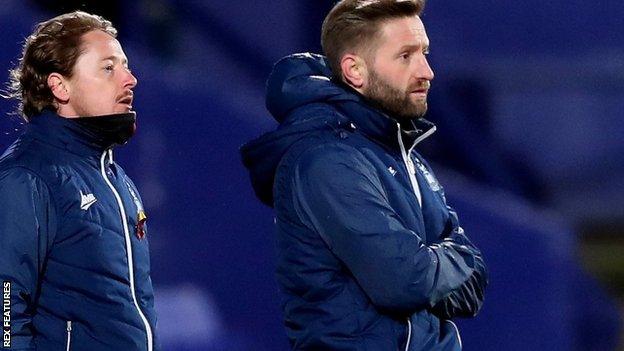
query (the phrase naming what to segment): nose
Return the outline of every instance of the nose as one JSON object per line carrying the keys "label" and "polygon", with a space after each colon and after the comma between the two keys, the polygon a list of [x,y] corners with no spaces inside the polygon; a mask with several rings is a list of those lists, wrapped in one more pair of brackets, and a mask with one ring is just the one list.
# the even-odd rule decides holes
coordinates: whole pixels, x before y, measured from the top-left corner
{"label": "nose", "polygon": [[132,73],[129,69],[126,69],[126,75],[124,78],[123,83],[125,88],[133,89],[138,83],[138,81],[137,79]]}
{"label": "nose", "polygon": [[430,81],[434,79],[434,73],[425,55],[422,55],[420,60],[417,60],[417,66],[415,69],[415,73],[418,79],[421,79]]}

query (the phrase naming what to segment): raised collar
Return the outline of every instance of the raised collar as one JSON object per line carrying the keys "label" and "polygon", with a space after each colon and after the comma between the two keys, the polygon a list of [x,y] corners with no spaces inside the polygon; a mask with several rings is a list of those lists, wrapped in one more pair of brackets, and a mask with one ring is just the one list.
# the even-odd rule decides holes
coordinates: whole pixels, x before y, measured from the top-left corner
{"label": "raised collar", "polygon": [[26,135],[49,144],[62,148],[76,154],[84,156],[94,156],[98,157],[105,151],[112,148],[115,144],[70,118],[66,118],[59,116],[55,113],[46,111],[40,115],[33,117],[27,126]]}
{"label": "raised collar", "polygon": [[338,84],[351,95],[351,99],[342,99],[332,103],[340,112],[349,118],[356,128],[369,137],[394,150],[400,150],[399,140],[397,138],[397,132],[400,128],[403,143],[410,151],[419,143],[435,132],[436,126],[431,122],[422,118],[401,123],[396,119],[376,107],[368,100],[356,91],[342,84]]}

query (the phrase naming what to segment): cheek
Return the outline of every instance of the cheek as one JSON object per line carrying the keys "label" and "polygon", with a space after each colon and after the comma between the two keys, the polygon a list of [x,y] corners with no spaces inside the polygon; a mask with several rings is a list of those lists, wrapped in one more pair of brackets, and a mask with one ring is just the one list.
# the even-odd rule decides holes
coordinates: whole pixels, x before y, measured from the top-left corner
{"label": "cheek", "polygon": [[391,86],[398,91],[403,92],[407,92],[409,89],[409,83],[410,79],[408,74],[403,72],[398,72],[398,73],[391,75],[388,79],[388,81],[390,85]]}
{"label": "cheek", "polygon": [[402,65],[394,63],[392,64],[387,64],[383,67],[377,71],[379,76],[386,82],[391,86],[396,89],[403,90],[407,89],[410,76],[407,68]]}
{"label": "cheek", "polygon": [[403,89],[407,88],[408,84],[409,84],[410,78],[409,70],[401,67],[393,71],[390,78],[393,83],[396,87],[405,88]]}
{"label": "cheek", "polygon": [[84,80],[79,84],[75,86],[73,91],[74,95],[78,95],[83,100],[87,100],[97,98],[101,94],[101,90],[97,86],[90,81]]}
{"label": "cheek", "polygon": [[93,103],[97,103],[99,105],[110,105],[114,103],[115,99],[115,91],[109,87],[100,85],[101,86],[94,86],[90,90],[91,95],[90,99]]}

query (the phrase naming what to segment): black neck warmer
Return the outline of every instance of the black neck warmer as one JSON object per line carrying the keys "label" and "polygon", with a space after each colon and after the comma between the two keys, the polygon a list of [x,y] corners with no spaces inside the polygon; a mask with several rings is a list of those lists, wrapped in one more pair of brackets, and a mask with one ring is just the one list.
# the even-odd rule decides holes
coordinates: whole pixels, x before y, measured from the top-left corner
{"label": "black neck warmer", "polygon": [[116,144],[121,145],[125,144],[133,135],[136,129],[136,112],[128,112],[130,113],[113,114],[109,115],[73,118],[68,119],[79,124],[104,148],[108,148]]}

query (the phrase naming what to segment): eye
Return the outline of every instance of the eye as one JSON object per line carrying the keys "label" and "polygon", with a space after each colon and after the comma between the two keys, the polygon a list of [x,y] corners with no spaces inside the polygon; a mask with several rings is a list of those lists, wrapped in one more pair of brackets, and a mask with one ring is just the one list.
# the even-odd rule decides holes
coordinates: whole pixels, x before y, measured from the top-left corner
{"label": "eye", "polygon": [[114,66],[112,65],[106,65],[104,68],[104,70],[108,73],[112,72],[114,70]]}
{"label": "eye", "polygon": [[431,49],[427,48],[423,50],[423,54],[425,55],[429,55],[430,54],[430,50]]}
{"label": "eye", "polygon": [[402,59],[405,60],[409,60],[411,56],[410,52],[405,52],[400,55],[401,60]]}

